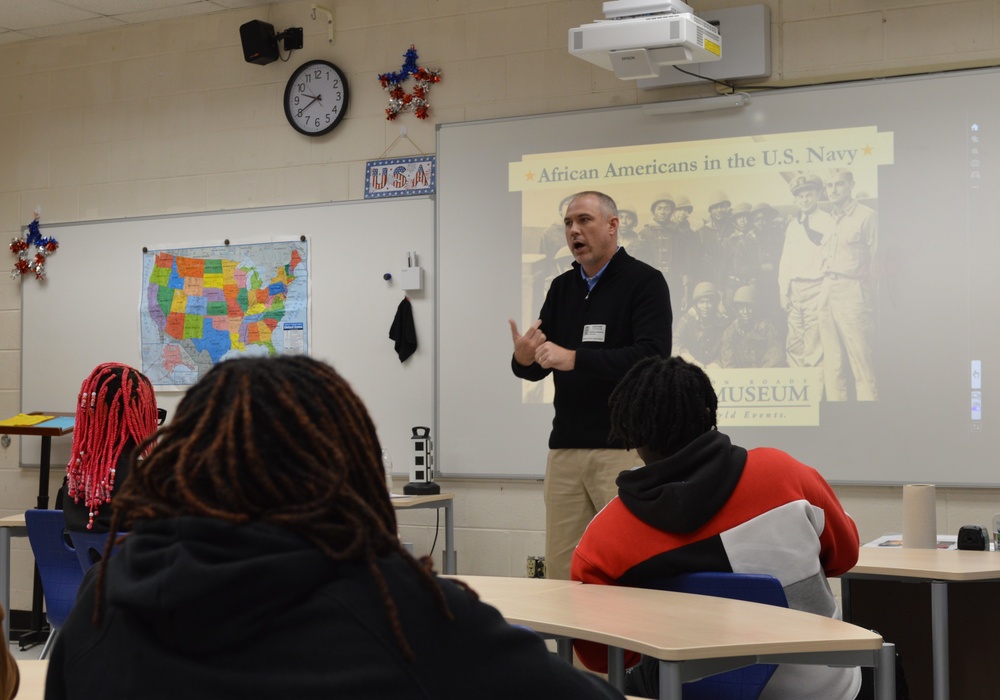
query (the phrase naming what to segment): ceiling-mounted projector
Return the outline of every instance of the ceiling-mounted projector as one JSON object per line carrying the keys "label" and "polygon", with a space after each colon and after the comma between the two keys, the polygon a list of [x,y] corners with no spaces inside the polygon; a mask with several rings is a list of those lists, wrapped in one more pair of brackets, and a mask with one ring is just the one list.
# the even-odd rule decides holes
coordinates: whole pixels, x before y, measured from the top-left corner
{"label": "ceiling-mounted projector", "polygon": [[671,65],[716,61],[721,58],[721,36],[716,27],[696,16],[690,6],[678,0],[610,0],[603,3],[604,19],[569,30],[568,43],[571,54],[614,72],[619,79],[658,78],[662,68]]}

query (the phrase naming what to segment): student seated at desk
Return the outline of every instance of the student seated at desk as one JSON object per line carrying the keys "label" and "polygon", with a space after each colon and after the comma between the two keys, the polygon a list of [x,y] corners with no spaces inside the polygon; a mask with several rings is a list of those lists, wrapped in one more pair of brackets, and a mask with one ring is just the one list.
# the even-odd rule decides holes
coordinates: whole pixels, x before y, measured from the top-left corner
{"label": "student seated at desk", "polygon": [[373,422],[359,398],[331,367],[304,356],[284,356],[272,359],[233,359],[217,365],[182,398],[173,421],[161,429],[150,456],[138,463],[113,501],[113,530],[131,529],[119,552],[96,567],[53,647],[46,686],[46,699],[141,698],[296,698],[486,699],[623,698],[602,679],[579,671],[549,652],[537,634],[511,626],[466,588],[435,576],[429,558],[413,559],[400,544],[394,510],[385,483],[379,442]]}
{"label": "student seated at desk", "polygon": [[[703,370],[677,357],[643,359],[623,378],[610,397],[612,434],[636,452],[646,465],[618,475],[619,495],[592,520],[573,556],[571,578],[588,583],[646,587],[655,580],[686,572],[709,571],[768,574],[781,581],[790,607],[839,619],[840,611],[826,578],[849,571],[858,559],[859,539],[856,527],[820,473],[775,448],[760,448],[749,450],[736,446],[716,426],[717,395]],[[778,667],[760,698],[797,698],[854,699],[860,689],[860,669],[785,664]],[[655,697],[658,686],[657,664],[653,659],[628,672],[625,689],[630,694]],[[578,641],[574,647],[587,668],[604,671],[608,660],[604,646]],[[626,665],[638,663],[638,655],[626,654]]]}
{"label": "student seated at desk", "polygon": [[[78,531],[108,532],[112,515],[109,503],[128,476],[131,459],[136,446],[156,431],[159,421],[158,411],[153,387],[147,377],[136,369],[120,363],[105,363],[96,367],[83,382],[78,396],[71,454],[66,477],[58,495],[56,507],[63,507],[67,530]],[[155,442],[147,442],[139,456],[146,457]]]}

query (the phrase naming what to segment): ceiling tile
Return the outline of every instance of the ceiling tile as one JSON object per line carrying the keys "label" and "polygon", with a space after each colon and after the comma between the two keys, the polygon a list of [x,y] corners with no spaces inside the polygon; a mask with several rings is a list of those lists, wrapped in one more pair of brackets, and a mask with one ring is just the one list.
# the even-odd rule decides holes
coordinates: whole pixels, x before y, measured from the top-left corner
{"label": "ceiling tile", "polygon": [[131,24],[204,14],[231,9],[290,2],[295,0],[0,0],[0,43],[11,43],[39,37],[89,32],[116,26],[125,23]]}
{"label": "ceiling tile", "polygon": [[95,13],[89,12],[50,0],[10,0],[5,2],[0,2],[0,27],[11,30],[20,30],[30,28],[75,22],[98,17]]}
{"label": "ceiling tile", "polygon": [[5,44],[28,40],[34,38],[29,35],[12,31],[0,31],[0,45]]}
{"label": "ceiling tile", "polygon": [[80,34],[122,26],[122,21],[109,17],[97,17],[95,18],[76,22],[38,27],[24,30],[24,33],[29,34],[35,38]]}
{"label": "ceiling tile", "polygon": [[106,16],[161,9],[193,4],[205,4],[199,0],[66,0],[67,4],[85,10]]}
{"label": "ceiling tile", "polygon": [[117,19],[129,24],[133,24],[191,16],[217,12],[221,9],[212,3],[200,2],[198,3],[188,3],[184,5],[175,7],[166,7],[138,12],[133,12],[117,15]]}

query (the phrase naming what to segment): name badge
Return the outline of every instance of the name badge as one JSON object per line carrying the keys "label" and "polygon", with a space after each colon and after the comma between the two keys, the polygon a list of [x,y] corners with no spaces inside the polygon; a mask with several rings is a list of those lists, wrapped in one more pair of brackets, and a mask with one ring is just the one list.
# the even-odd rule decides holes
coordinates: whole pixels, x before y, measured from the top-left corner
{"label": "name badge", "polygon": [[604,342],[606,334],[606,324],[594,324],[592,325],[585,325],[583,331],[582,342]]}

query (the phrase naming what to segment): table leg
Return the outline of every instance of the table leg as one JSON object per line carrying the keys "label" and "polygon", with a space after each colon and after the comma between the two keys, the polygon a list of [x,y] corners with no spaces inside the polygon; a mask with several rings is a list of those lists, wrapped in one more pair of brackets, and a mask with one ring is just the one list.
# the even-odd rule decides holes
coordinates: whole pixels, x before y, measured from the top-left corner
{"label": "table leg", "polygon": [[445,574],[457,574],[457,567],[456,554],[454,540],[454,533],[453,500],[448,500],[445,504],[444,508],[445,512],[445,544],[443,568]]}
{"label": "table leg", "polygon": [[10,564],[11,542],[11,533],[9,528],[0,528],[0,601],[3,605],[6,614],[3,623],[3,634],[4,642],[9,644],[10,638]]}
{"label": "table leg", "polygon": [[[44,625],[43,603],[44,595],[37,564],[34,568],[32,596],[31,623],[29,632],[21,637],[21,646],[33,644],[32,639],[38,639]],[[41,447],[37,501],[36,508],[41,509],[48,509],[49,491],[49,482],[51,451],[51,437],[44,434],[41,438]]]}
{"label": "table leg", "polygon": [[659,696],[660,700],[680,700],[682,697],[682,685],[680,673],[680,664],[676,662],[672,662],[661,660],[659,664],[659,681],[660,685]]}
{"label": "table leg", "polygon": [[617,647],[608,646],[608,682],[620,691],[624,691],[624,649]]}
{"label": "table leg", "polygon": [[557,655],[564,660],[571,664],[573,663],[573,640],[565,637],[556,637]]}
{"label": "table leg", "polygon": [[875,685],[874,694],[875,700],[895,700],[896,696],[895,663],[895,644],[885,643],[877,654],[877,664],[874,670]]}
{"label": "table leg", "polygon": [[41,437],[41,449],[37,503],[36,507],[39,509],[48,509],[49,489],[50,461],[51,455],[51,437],[46,435]]}
{"label": "table leg", "polygon": [[948,646],[949,632],[948,609],[948,587],[946,581],[931,581],[932,651],[933,683],[933,700],[948,700],[950,694],[949,671],[949,651]]}
{"label": "table leg", "polygon": [[842,618],[844,622],[852,622],[853,613],[852,608],[851,583],[850,578],[840,577],[841,589],[842,613]]}

